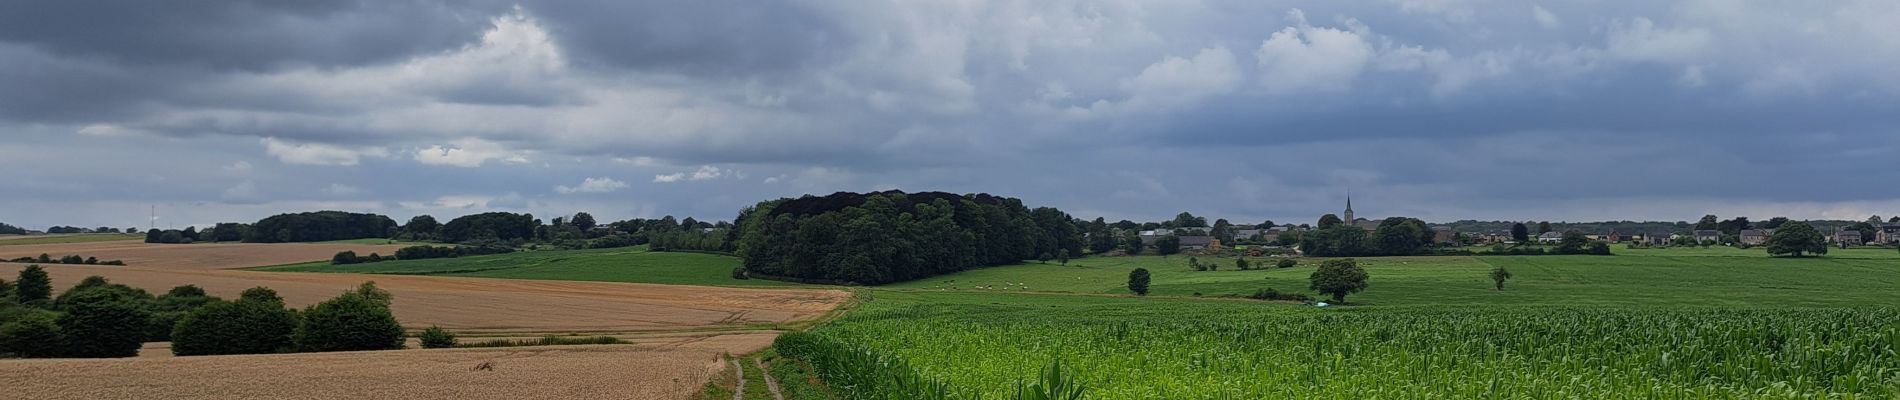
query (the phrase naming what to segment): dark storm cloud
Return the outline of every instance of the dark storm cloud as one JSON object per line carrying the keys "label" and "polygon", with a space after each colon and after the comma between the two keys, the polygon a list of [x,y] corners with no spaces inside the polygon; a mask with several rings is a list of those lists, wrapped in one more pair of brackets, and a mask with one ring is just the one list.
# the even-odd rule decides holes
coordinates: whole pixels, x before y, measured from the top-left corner
{"label": "dark storm cloud", "polygon": [[0,41],[28,44],[62,55],[136,65],[162,64],[200,66],[215,69],[263,70],[289,65],[346,66],[405,58],[418,53],[456,47],[477,37],[489,16],[506,9],[493,2],[333,0],[303,1],[110,1],[14,1],[0,7]]}
{"label": "dark storm cloud", "polygon": [[1464,218],[1693,218],[1705,212],[1835,218],[1862,213],[1900,214],[1900,195],[1885,184],[1900,167],[1900,115],[1890,110],[1900,92],[1900,47],[1889,41],[1900,5],[1872,0],[1811,4],[1639,1],[1541,4],[1491,0],[1086,2],[556,1],[12,2],[0,6],[0,154],[31,163],[87,163],[0,175],[0,185],[31,190],[0,202],[0,222],[69,223],[51,215],[76,206],[97,215],[138,216],[143,203],[177,204],[180,221],[211,222],[310,208],[447,216],[493,209],[552,215],[588,210],[605,219],[676,214],[720,218],[763,197],[891,188],[1001,193],[1095,217],[1156,219],[1185,210],[1243,221],[1269,218],[1304,222],[1335,209],[1349,185],[1373,215],[1402,214],[1437,220]]}

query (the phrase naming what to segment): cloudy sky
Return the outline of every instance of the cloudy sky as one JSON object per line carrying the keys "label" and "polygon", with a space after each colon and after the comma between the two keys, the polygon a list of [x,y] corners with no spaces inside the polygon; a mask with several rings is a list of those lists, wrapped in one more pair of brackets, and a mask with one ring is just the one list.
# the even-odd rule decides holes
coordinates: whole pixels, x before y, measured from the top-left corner
{"label": "cloudy sky", "polygon": [[0,5],[0,202],[0,221],[41,229],[50,224],[144,226],[154,205],[163,227],[251,219],[281,212],[327,209],[444,217],[491,210],[532,212],[544,218],[586,210],[604,219],[675,215],[724,220],[757,200],[810,193],[891,189],[997,193],[1062,208],[1078,216],[1159,220],[1181,211],[1242,221],[1306,221],[1338,209],[1350,187],[1360,216],[1412,215],[1426,219],[1692,220],[1703,214],[1855,219],[1900,211],[1900,1],[1389,1],[564,1],[361,1],[17,1]]}

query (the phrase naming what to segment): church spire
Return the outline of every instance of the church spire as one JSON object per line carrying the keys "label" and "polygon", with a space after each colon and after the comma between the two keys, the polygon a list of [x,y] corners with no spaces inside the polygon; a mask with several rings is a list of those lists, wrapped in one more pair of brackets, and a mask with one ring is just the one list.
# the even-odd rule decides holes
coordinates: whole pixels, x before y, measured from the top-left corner
{"label": "church spire", "polygon": [[1347,193],[1346,208],[1344,212],[1344,221],[1348,224],[1354,223],[1355,219],[1351,201],[1350,189],[1348,186]]}

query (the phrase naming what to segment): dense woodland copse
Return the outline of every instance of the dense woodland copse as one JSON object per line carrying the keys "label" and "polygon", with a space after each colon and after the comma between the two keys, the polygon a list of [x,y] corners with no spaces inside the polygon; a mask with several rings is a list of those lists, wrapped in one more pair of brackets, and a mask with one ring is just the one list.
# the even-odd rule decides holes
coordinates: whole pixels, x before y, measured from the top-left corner
{"label": "dense woodland copse", "polygon": [[244,242],[263,243],[307,242],[371,238],[385,238],[391,236],[398,226],[395,221],[384,215],[335,211],[319,211],[290,214],[281,214],[263,219],[252,225],[243,236]]}
{"label": "dense woodland copse", "polygon": [[742,211],[738,220],[737,253],[745,259],[744,267],[751,275],[858,284],[877,284],[904,281],[980,267],[1015,263],[1027,259],[1048,259],[1064,254],[1079,256],[1083,251],[1082,235],[1069,215],[1053,208],[1030,209],[1017,199],[981,194],[959,195],[940,192],[909,193],[891,191],[863,194],[842,192],[823,197],[811,196],[766,201]]}

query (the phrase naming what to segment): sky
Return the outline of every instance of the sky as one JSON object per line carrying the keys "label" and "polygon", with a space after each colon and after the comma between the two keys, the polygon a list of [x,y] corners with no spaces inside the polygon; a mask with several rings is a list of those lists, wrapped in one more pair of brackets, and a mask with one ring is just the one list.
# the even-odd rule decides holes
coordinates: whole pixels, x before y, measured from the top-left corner
{"label": "sky", "polygon": [[0,221],[41,230],[50,225],[180,227],[318,209],[448,217],[487,211],[529,212],[545,219],[585,210],[603,220],[670,215],[725,221],[761,199],[890,189],[1003,194],[1086,218],[1162,220],[1182,211],[1239,222],[1308,222],[1341,209],[1349,190],[1358,216],[1457,220],[1694,220],[1704,214],[1857,220],[1900,210],[1900,2],[1395,0],[1383,1],[748,1],[31,1],[0,6]]}

